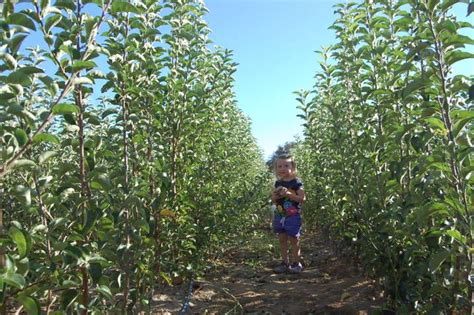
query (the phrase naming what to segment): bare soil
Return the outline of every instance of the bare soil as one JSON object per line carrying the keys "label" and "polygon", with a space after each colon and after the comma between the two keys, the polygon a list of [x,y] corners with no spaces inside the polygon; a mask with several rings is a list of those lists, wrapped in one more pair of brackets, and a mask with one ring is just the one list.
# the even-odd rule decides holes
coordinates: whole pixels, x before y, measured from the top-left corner
{"label": "bare soil", "polygon": [[[337,254],[335,248],[319,233],[309,233],[303,236],[301,242],[304,271],[300,274],[274,274],[273,269],[279,262],[277,239],[270,231],[264,230],[255,233],[254,237],[237,248],[231,248],[222,259],[209,263],[213,266],[202,279],[172,287],[165,288],[153,298],[153,314],[176,314],[186,310],[186,314],[348,314],[384,314],[382,310],[384,303],[381,292],[376,289],[375,282],[364,276],[362,270],[356,265],[352,263],[352,259]],[[188,299],[190,307],[182,307]]]}

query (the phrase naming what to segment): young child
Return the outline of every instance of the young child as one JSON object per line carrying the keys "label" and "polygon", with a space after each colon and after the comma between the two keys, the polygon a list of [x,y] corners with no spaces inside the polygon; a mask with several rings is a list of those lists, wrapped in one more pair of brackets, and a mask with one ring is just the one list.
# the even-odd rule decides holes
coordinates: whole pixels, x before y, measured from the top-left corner
{"label": "young child", "polygon": [[[271,197],[272,202],[276,207],[276,211],[273,220],[273,231],[278,234],[282,261],[280,265],[273,270],[277,273],[282,273],[288,271],[292,273],[299,273],[303,270],[300,261],[300,247],[299,240],[302,222],[300,213],[301,211],[301,205],[305,200],[305,195],[302,183],[296,176],[296,163],[291,155],[281,155],[276,160],[274,166],[275,173],[278,179],[275,183],[275,187]],[[288,249],[288,240],[291,246],[291,264],[289,264]]]}

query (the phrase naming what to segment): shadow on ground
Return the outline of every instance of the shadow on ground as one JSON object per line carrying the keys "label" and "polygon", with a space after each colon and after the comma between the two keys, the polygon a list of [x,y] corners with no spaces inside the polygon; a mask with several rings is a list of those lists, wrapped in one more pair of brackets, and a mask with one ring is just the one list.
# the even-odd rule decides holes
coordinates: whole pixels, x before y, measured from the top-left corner
{"label": "shadow on ground", "polygon": [[[215,267],[202,279],[193,283],[193,292],[187,314],[345,314],[383,314],[381,310],[384,303],[382,296],[376,289],[373,281],[364,277],[358,267],[350,263],[348,259],[337,258],[334,250],[320,234],[314,233],[304,236],[302,240],[302,252],[305,268],[300,275],[284,274],[275,274],[272,270],[279,262],[277,255],[276,238],[267,230],[255,234],[255,239],[250,242],[251,246],[230,249],[222,260],[215,262]],[[154,297],[154,314],[176,314],[181,309],[186,290],[186,285],[169,288]]]}

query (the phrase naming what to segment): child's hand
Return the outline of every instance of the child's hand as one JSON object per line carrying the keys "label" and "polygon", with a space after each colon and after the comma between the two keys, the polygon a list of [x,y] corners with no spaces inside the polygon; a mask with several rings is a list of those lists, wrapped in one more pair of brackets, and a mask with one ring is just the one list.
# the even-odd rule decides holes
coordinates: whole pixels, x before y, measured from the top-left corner
{"label": "child's hand", "polygon": [[287,195],[288,190],[287,188],[282,186],[278,186],[275,190],[275,192],[278,196],[283,197]]}
{"label": "child's hand", "polygon": [[273,192],[272,190],[271,198],[272,202],[276,202],[279,198],[280,200],[280,197],[276,190],[274,190]]}

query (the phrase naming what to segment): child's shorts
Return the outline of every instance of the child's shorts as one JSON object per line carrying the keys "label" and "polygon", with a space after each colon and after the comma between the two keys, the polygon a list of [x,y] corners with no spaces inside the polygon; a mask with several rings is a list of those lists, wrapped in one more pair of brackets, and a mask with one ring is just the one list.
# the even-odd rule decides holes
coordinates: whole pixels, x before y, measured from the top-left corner
{"label": "child's shorts", "polygon": [[285,233],[290,236],[294,237],[298,237],[301,235],[301,231],[302,221],[300,214],[298,214],[293,216],[283,217],[276,215],[275,216],[273,220],[273,231],[276,233]]}

